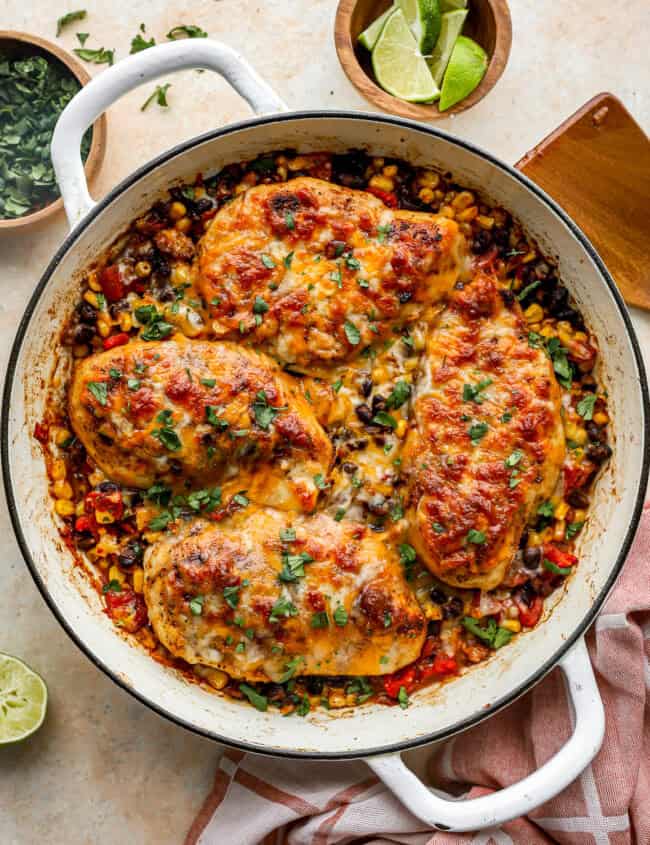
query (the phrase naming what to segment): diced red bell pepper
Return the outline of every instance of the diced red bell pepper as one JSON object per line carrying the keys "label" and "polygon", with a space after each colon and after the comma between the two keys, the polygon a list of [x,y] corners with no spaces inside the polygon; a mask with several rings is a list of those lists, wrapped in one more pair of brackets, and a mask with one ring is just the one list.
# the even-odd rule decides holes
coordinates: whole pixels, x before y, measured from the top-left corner
{"label": "diced red bell pepper", "polygon": [[98,536],[98,527],[95,519],[93,515],[82,515],[77,518],[75,522],[75,531],[78,533],[91,533],[96,539]]}
{"label": "diced red bell pepper", "polygon": [[515,595],[515,601],[519,610],[519,620],[524,627],[534,627],[540,619],[543,608],[543,599],[537,595],[529,607],[526,603],[519,595]]}
{"label": "diced red bell pepper", "polygon": [[591,463],[577,464],[572,462],[564,464],[563,468],[564,488],[564,494],[565,496],[573,490],[581,488],[587,484],[594,471],[594,467]]}
{"label": "diced red bell pepper", "polygon": [[561,568],[567,568],[568,569],[573,566],[578,562],[578,558],[574,555],[570,553],[562,551],[555,546],[546,543],[543,548],[544,557],[557,566]]}
{"label": "diced red bell pepper", "polygon": [[391,208],[397,208],[398,202],[396,195],[394,193],[370,186],[368,186],[367,191],[382,200],[385,205]]}
{"label": "diced red bell pepper", "polygon": [[412,664],[394,673],[384,676],[383,681],[385,692],[392,698],[397,699],[401,687],[405,687],[407,694],[415,687],[416,672],[415,668]]}
{"label": "diced red bell pepper", "polygon": [[106,298],[110,302],[116,302],[124,296],[125,292],[125,287],[122,281],[120,270],[118,265],[111,265],[103,269],[99,277],[99,283]]}
{"label": "diced red bell pepper", "polygon": [[43,445],[47,444],[49,435],[49,427],[39,422],[37,422],[34,427],[33,436]]}
{"label": "diced red bell pepper", "polygon": [[438,677],[451,674],[456,674],[459,669],[456,658],[441,654],[437,654],[433,660],[424,661],[418,668],[418,680],[421,681],[431,677]]}
{"label": "diced red bell pepper", "polygon": [[109,590],[105,593],[105,597],[108,614],[118,626],[131,633],[137,632],[148,620],[147,611],[143,598],[128,587],[123,587],[120,591]]}
{"label": "diced red bell pepper", "polygon": [[104,349],[107,350],[126,344],[129,340],[129,336],[126,332],[123,332],[110,336],[104,339],[103,344]]}

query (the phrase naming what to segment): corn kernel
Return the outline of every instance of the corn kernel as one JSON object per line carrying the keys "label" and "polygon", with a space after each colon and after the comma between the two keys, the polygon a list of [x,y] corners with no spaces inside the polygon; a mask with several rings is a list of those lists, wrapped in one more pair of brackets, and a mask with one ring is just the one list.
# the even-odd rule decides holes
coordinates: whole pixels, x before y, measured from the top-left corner
{"label": "corn kernel", "polygon": [[75,507],[73,502],[68,499],[57,499],[54,506],[57,514],[64,517],[72,516],[75,512]]}
{"label": "corn kernel", "polygon": [[136,593],[143,593],[144,577],[144,573],[142,567],[136,567],[133,572],[133,588]]}
{"label": "corn kernel", "polygon": [[126,580],[125,574],[116,566],[112,565],[109,569],[108,573],[108,577],[110,581],[114,580],[119,582],[120,584],[124,584]]}
{"label": "corn kernel", "polygon": [[311,162],[307,157],[303,156],[297,156],[287,162],[288,169],[291,171],[303,170],[309,167]]}
{"label": "corn kernel", "polygon": [[440,215],[447,218],[452,219],[455,217],[455,210],[452,206],[448,205],[444,205],[440,208],[439,213]]}
{"label": "corn kernel", "polygon": [[171,204],[169,211],[169,218],[172,220],[177,221],[186,216],[187,211],[186,207],[182,202],[176,201]]}
{"label": "corn kernel", "polygon": [[553,533],[553,539],[557,542],[561,542],[565,539],[566,525],[564,520],[559,520],[561,521],[556,522]]}
{"label": "corn kernel", "polygon": [[82,500],[77,503],[77,504],[75,508],[75,514],[76,516],[80,516],[84,515],[85,511],[85,504],[83,500]]}
{"label": "corn kernel", "polygon": [[458,213],[456,219],[462,222],[468,222],[476,218],[478,214],[478,210],[477,206],[473,205],[466,208]]}
{"label": "corn kernel", "polygon": [[87,276],[87,282],[92,291],[98,292],[101,291],[101,286],[98,280],[98,275],[97,271],[90,271]]}
{"label": "corn kernel", "polygon": [[84,300],[91,304],[95,308],[99,310],[99,302],[96,293],[92,291],[86,291],[83,296]]}
{"label": "corn kernel", "polygon": [[140,278],[146,278],[151,274],[152,270],[151,264],[147,261],[138,261],[135,266],[135,271],[136,275]]}
{"label": "corn kernel", "polygon": [[563,501],[556,506],[554,515],[557,520],[564,520],[565,517],[569,509],[569,505]]}
{"label": "corn kernel", "polygon": [[347,704],[347,700],[345,695],[341,692],[331,692],[328,697],[328,702],[329,708],[333,709],[338,708],[345,707]]}
{"label": "corn kernel", "polygon": [[544,337],[549,338],[554,336],[555,334],[553,328],[550,326],[546,325],[541,328],[539,333]]}
{"label": "corn kernel", "polygon": [[[235,187],[234,192],[235,195],[239,195],[247,191],[249,187],[246,183],[242,182],[241,182]],[[285,172],[286,174],[286,170],[285,168]]]}
{"label": "corn kernel", "polygon": [[55,435],[55,444],[60,447],[64,445],[71,437],[71,433],[68,429],[64,428],[57,428]]}
{"label": "corn kernel", "polygon": [[434,193],[432,189],[428,187],[424,187],[419,190],[418,196],[421,201],[428,204],[432,203],[434,198]]}
{"label": "corn kernel", "polygon": [[395,430],[396,436],[400,438],[403,438],[406,432],[407,427],[407,423],[405,419],[400,419]]}
{"label": "corn kernel", "polygon": [[190,269],[188,265],[180,263],[173,266],[171,270],[170,279],[171,283],[174,285],[188,284],[190,280]]}
{"label": "corn kernel", "polygon": [[558,328],[557,335],[561,342],[565,347],[572,343],[573,339],[572,334]]}
{"label": "corn kernel", "polygon": [[588,338],[587,334],[585,332],[581,331],[577,331],[574,335],[574,339],[577,341],[582,342],[587,342]]}
{"label": "corn kernel", "polygon": [[288,171],[287,172],[287,167],[283,165],[279,165],[281,166],[278,166],[276,172],[279,178],[283,181],[287,179]]}
{"label": "corn kernel", "polygon": [[574,522],[584,522],[587,517],[587,512],[584,510],[574,510]]}
{"label": "corn kernel", "polygon": [[384,161],[385,161],[383,157],[374,157],[372,163],[374,168],[378,171],[382,169],[384,165]]}
{"label": "corn kernel", "polygon": [[99,469],[95,469],[89,474],[88,479],[89,482],[92,487],[96,487],[105,480],[105,476],[103,472]]}
{"label": "corn kernel", "polygon": [[229,678],[228,674],[221,670],[217,669],[210,669],[205,674],[205,678],[212,687],[218,690],[222,690],[229,682]]}
{"label": "corn kernel", "polygon": [[394,181],[391,179],[382,175],[374,175],[369,181],[369,187],[375,188],[382,191],[392,192],[394,188]]}
{"label": "corn kernel", "polygon": [[452,206],[458,210],[463,210],[474,204],[475,199],[474,195],[468,191],[460,191],[452,201]]}
{"label": "corn kernel", "polygon": [[527,308],[524,313],[524,316],[527,322],[530,323],[540,322],[543,318],[543,311],[542,307],[538,303],[534,303]]}
{"label": "corn kernel", "polygon": [[567,439],[572,440],[582,447],[587,441],[587,433],[584,428],[568,420],[565,424],[565,432]]}
{"label": "corn kernel", "polygon": [[108,511],[95,510],[95,518],[98,524],[110,524],[114,522],[114,516]]}
{"label": "corn kernel", "polygon": [[55,460],[52,465],[51,474],[53,481],[57,481],[65,479],[66,475],[66,466],[64,460]]}
{"label": "corn kernel", "polygon": [[609,421],[609,417],[606,412],[600,411],[593,414],[593,420],[597,425],[602,426],[606,425]]}
{"label": "corn kernel", "polygon": [[377,383],[381,383],[385,381],[388,377],[387,368],[383,365],[378,365],[373,369],[372,374],[372,380]]}
{"label": "corn kernel", "polygon": [[394,164],[392,165],[385,166],[382,170],[383,175],[387,177],[391,178],[397,175],[398,169],[397,165]]}
{"label": "corn kernel", "polygon": [[121,311],[118,315],[118,322],[120,327],[122,331],[127,332],[133,327],[133,323],[132,318],[129,312],[125,311]]}
{"label": "corn kernel", "polygon": [[481,228],[487,230],[491,230],[494,225],[494,218],[490,216],[480,215],[476,216],[476,221]]}
{"label": "corn kernel", "polygon": [[514,633],[517,633],[521,631],[521,622],[517,619],[507,619],[499,623],[500,627],[504,628]]}
{"label": "corn kernel", "polygon": [[183,217],[175,223],[175,229],[183,233],[188,232],[192,225],[192,220],[188,217]]}
{"label": "corn kernel", "polygon": [[439,174],[438,174],[433,171],[425,171],[420,175],[419,180],[420,185],[433,189],[437,188],[440,180]]}
{"label": "corn kernel", "polygon": [[111,330],[111,324],[109,320],[101,317],[97,321],[97,330],[100,336],[105,338],[110,334]]}
{"label": "corn kernel", "polygon": [[540,545],[543,541],[542,534],[537,532],[531,531],[528,536],[528,546],[536,546]]}
{"label": "corn kernel", "polygon": [[52,488],[54,496],[58,499],[72,499],[73,495],[73,491],[71,486],[66,480],[59,480],[54,483]]}
{"label": "corn kernel", "polygon": [[537,254],[534,250],[531,250],[523,257],[522,262],[523,264],[529,263],[536,258]]}
{"label": "corn kernel", "polygon": [[206,189],[202,186],[196,186],[194,189],[194,199],[197,200],[206,196]]}
{"label": "corn kernel", "polygon": [[76,358],[80,358],[84,357],[88,354],[89,350],[87,345],[75,344],[72,349],[73,356]]}

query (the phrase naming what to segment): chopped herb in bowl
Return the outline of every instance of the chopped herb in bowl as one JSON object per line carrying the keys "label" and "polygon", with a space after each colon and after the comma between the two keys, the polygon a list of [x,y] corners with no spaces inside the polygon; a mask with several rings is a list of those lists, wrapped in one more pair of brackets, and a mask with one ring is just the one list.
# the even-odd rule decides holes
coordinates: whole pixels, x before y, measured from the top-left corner
{"label": "chopped herb in bowl", "polygon": [[[34,52],[14,57],[0,50],[0,219],[15,219],[47,206],[59,197],[50,155],[51,138],[58,118],[67,104],[80,89],[80,83],[71,71],[55,58]],[[82,142],[82,156],[85,162],[89,152],[92,130],[88,130]]]}

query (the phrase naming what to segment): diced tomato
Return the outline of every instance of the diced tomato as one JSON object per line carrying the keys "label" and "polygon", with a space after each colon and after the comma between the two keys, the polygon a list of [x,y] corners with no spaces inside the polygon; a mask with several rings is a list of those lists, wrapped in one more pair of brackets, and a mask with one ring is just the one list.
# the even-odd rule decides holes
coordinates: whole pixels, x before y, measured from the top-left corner
{"label": "diced tomato", "polygon": [[383,681],[385,692],[392,698],[397,699],[401,687],[405,687],[407,694],[415,687],[416,668],[412,665],[404,668],[394,673],[384,676]]}
{"label": "diced tomato", "polygon": [[386,191],[370,186],[368,186],[366,190],[383,201],[386,206],[392,208],[396,208],[398,204],[397,196],[392,192]]}
{"label": "diced tomato", "polygon": [[99,279],[99,283],[106,298],[110,302],[116,302],[124,296],[125,290],[121,277],[119,266],[115,265],[110,265],[101,272]]}
{"label": "diced tomato", "polygon": [[44,445],[47,443],[49,435],[49,430],[48,426],[41,423],[37,422],[34,427],[33,435],[40,443]]}
{"label": "diced tomato", "polygon": [[105,350],[108,350],[119,346],[124,345],[129,342],[129,336],[126,332],[122,332],[108,337],[103,341],[103,346]]}
{"label": "diced tomato", "polygon": [[564,486],[564,492],[565,496],[573,490],[578,489],[586,485],[594,471],[594,466],[590,463],[577,464],[572,462],[564,464],[563,468]]}
{"label": "diced tomato", "polygon": [[561,568],[569,568],[573,566],[578,562],[578,558],[574,555],[567,552],[562,551],[555,546],[546,543],[543,548],[544,556],[546,558],[552,563]]}
{"label": "diced tomato", "polygon": [[131,633],[136,632],[148,621],[147,610],[143,598],[128,587],[123,587],[120,591],[109,590],[105,593],[105,597],[108,614],[118,626]]}
{"label": "diced tomato", "polygon": [[114,490],[102,491],[99,490],[90,492],[86,497],[85,502],[86,511],[96,513],[112,516],[112,520],[104,518],[99,520],[101,522],[118,521],[123,517],[124,508],[122,494],[118,488]]}
{"label": "diced tomato", "polygon": [[459,670],[456,658],[441,654],[437,654],[434,658],[433,663],[420,671],[420,679],[432,676],[440,676],[450,674],[456,674]]}
{"label": "diced tomato", "polygon": [[95,519],[93,515],[82,515],[75,520],[75,531],[78,533],[91,533],[96,539],[98,536],[98,527]]}
{"label": "diced tomato", "polygon": [[540,619],[543,608],[543,599],[537,595],[529,607],[518,593],[514,598],[519,610],[519,620],[524,627],[534,627]]}

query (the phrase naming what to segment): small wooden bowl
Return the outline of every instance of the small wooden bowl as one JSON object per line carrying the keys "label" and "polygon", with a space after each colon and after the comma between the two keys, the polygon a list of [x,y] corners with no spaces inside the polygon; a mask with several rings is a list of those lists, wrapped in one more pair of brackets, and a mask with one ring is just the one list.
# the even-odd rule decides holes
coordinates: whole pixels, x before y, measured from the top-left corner
{"label": "small wooden bowl", "polygon": [[462,33],[478,42],[490,57],[487,71],[479,86],[463,100],[444,112],[440,112],[436,104],[422,104],[408,103],[385,92],[375,81],[371,66],[370,52],[358,44],[358,35],[391,5],[391,0],[340,0],[337,11],[335,25],[335,45],[340,62],[350,81],[367,100],[387,112],[409,118],[426,121],[444,118],[461,112],[476,104],[493,88],[505,68],[511,48],[512,34],[511,18],[506,0],[469,0],[469,11]]}
{"label": "small wooden bowl", "polygon": [[[35,53],[51,59],[53,57],[65,65],[83,86],[89,82],[91,77],[79,62],[59,46],[39,37],[20,32],[0,30],[0,51],[12,57]],[[106,143],[106,118],[103,114],[93,125],[91,144],[88,156],[85,163],[85,172],[89,182],[96,174],[104,158]],[[58,212],[64,206],[60,197],[42,208],[15,219],[0,218],[0,232],[23,227],[38,223]]]}

